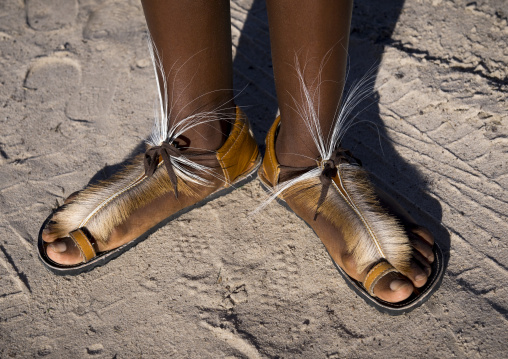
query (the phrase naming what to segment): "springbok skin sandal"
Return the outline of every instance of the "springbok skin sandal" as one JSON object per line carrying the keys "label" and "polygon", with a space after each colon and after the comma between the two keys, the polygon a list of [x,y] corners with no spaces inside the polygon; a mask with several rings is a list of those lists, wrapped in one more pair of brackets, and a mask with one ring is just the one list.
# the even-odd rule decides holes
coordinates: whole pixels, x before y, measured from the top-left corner
{"label": "springbok skin sandal", "polygon": [[[367,273],[362,282],[353,279],[331,258],[338,271],[344,278],[349,287],[368,303],[380,311],[392,315],[407,313],[423,304],[439,286],[443,276],[443,255],[436,242],[432,248],[434,258],[431,264],[431,272],[423,286],[414,289],[413,293],[405,300],[395,303],[387,302],[375,296],[374,291],[375,285],[386,276],[407,273],[414,250],[410,237],[423,228],[417,226],[407,213],[383,192],[373,187],[360,163],[350,152],[339,147],[335,147],[326,158],[317,158],[315,166],[307,168],[286,167],[279,164],[275,152],[275,144],[281,117],[278,117],[266,137],[266,152],[258,176],[263,186],[277,201],[304,219],[311,228],[313,223],[320,216],[333,224],[336,229],[335,233],[340,236],[349,257],[354,259],[357,273]],[[324,241],[325,247],[331,244]]]}
{"label": "springbok skin sandal", "polygon": [[[135,157],[125,169],[111,178],[96,185],[92,185],[79,192],[65,204],[53,212],[45,222],[39,232],[38,245],[39,256],[45,266],[54,273],[61,275],[73,275],[88,271],[109,261],[148,237],[153,232],[170,221],[187,212],[231,191],[253,179],[261,162],[260,155],[245,115],[237,108],[236,117],[228,138],[220,149],[211,152],[183,150],[178,145],[180,130],[168,131],[169,135],[148,146],[146,152]],[[164,216],[160,222],[132,240],[111,250],[100,251],[99,244],[106,247],[111,233],[133,213],[142,211],[146,206],[163,197],[174,199],[171,205],[165,205],[163,210]],[[81,253],[82,262],[74,265],[62,265],[51,260],[47,253],[49,243],[42,239],[44,229],[57,238],[69,237]]]}

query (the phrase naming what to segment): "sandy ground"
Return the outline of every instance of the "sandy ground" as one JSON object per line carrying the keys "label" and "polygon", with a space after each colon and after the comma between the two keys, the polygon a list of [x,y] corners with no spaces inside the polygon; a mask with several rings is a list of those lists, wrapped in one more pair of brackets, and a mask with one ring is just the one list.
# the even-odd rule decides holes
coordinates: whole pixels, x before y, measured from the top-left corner
{"label": "sandy ground", "polygon": [[[378,313],[350,291],[332,265],[318,238],[296,217],[274,203],[256,217],[247,217],[248,212],[265,196],[257,180],[177,219],[108,265],[77,277],[58,277],[45,270],[36,254],[37,232],[53,207],[96,175],[107,175],[141,143],[151,128],[155,86],[146,43],[147,31],[138,1],[82,0],[1,0],[0,7],[0,358],[100,358],[221,357],[234,358],[504,358],[508,347],[508,214],[507,118],[508,4],[503,0],[460,0],[356,1],[351,38],[351,80],[358,77],[378,63],[376,90],[360,124],[348,133],[347,144],[373,174],[374,181],[393,194],[434,234],[449,258],[441,289],[422,307],[398,318]],[[266,11],[263,1],[237,0],[232,2],[235,87],[244,90],[237,99],[252,121],[260,145],[277,111],[270,56]]]}

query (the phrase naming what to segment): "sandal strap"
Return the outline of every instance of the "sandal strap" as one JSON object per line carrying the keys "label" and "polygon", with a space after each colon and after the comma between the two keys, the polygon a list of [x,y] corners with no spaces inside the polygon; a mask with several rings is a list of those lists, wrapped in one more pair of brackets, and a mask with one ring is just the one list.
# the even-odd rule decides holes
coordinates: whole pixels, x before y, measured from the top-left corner
{"label": "sandal strap", "polygon": [[281,171],[281,167],[277,159],[275,152],[275,139],[278,131],[279,125],[281,119],[279,115],[275,120],[267,134],[265,142],[266,144],[266,148],[262,167],[260,171],[263,171],[263,176],[269,183],[273,188],[277,185],[279,181],[279,176]]}
{"label": "sandal strap", "polygon": [[96,257],[96,252],[93,245],[92,241],[94,242],[89,235],[85,232],[84,228],[79,228],[69,233],[70,238],[71,238],[79,249],[85,263]]}
{"label": "sandal strap", "polygon": [[398,272],[391,264],[384,259],[383,258],[380,262],[373,266],[367,274],[363,283],[363,284],[367,291],[371,296],[375,297],[374,289],[379,280],[388,274],[394,272]]}
{"label": "sandal strap", "polygon": [[238,177],[244,173],[251,163],[255,162],[258,157],[259,152],[257,144],[251,133],[250,127],[247,118],[240,108],[237,107],[236,115],[236,119],[229,136],[223,146],[216,151],[216,156],[222,168],[227,184],[231,185]]}

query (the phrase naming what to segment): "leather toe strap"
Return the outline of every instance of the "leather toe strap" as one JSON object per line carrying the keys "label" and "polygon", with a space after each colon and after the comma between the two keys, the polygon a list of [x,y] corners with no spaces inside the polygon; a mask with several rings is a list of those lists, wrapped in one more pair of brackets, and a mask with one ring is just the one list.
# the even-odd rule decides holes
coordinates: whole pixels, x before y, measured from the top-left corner
{"label": "leather toe strap", "polygon": [[93,245],[94,240],[89,236],[84,228],[79,228],[69,233],[70,238],[71,238],[79,249],[85,263],[96,257],[96,252]]}
{"label": "leather toe strap", "polygon": [[388,274],[394,272],[399,272],[389,263],[384,259],[380,261],[380,262],[373,266],[367,274],[363,283],[363,284],[367,291],[370,295],[375,297],[374,289],[379,280]]}

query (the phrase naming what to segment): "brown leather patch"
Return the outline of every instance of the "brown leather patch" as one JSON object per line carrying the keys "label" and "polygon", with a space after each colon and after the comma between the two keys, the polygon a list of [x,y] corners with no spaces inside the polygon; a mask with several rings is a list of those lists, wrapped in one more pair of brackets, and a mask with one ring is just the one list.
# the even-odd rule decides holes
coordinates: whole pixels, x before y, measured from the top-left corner
{"label": "brown leather patch", "polygon": [[280,166],[277,160],[275,152],[275,140],[276,134],[280,121],[280,116],[275,120],[268,133],[265,141],[266,145],[266,149],[265,154],[263,161],[262,167],[265,178],[269,181],[272,186],[274,186],[278,183],[280,171]]}
{"label": "brown leather patch", "polygon": [[92,245],[87,236],[82,229],[78,229],[69,233],[70,238],[71,238],[80,250],[85,263],[92,259],[97,255]]}
{"label": "brown leather patch", "polygon": [[375,265],[368,273],[364,281],[364,285],[367,290],[369,294],[374,295],[373,290],[379,279],[380,279],[387,274],[391,272],[395,272],[396,270],[392,265],[385,260],[382,261]]}
{"label": "brown leather patch", "polygon": [[259,152],[257,144],[250,132],[249,125],[245,116],[241,110],[237,108],[236,120],[234,125],[228,138],[224,144],[217,152],[217,158],[223,170],[227,185],[229,185],[235,181],[235,179],[245,172],[249,168],[251,164],[255,162],[258,156]]}

